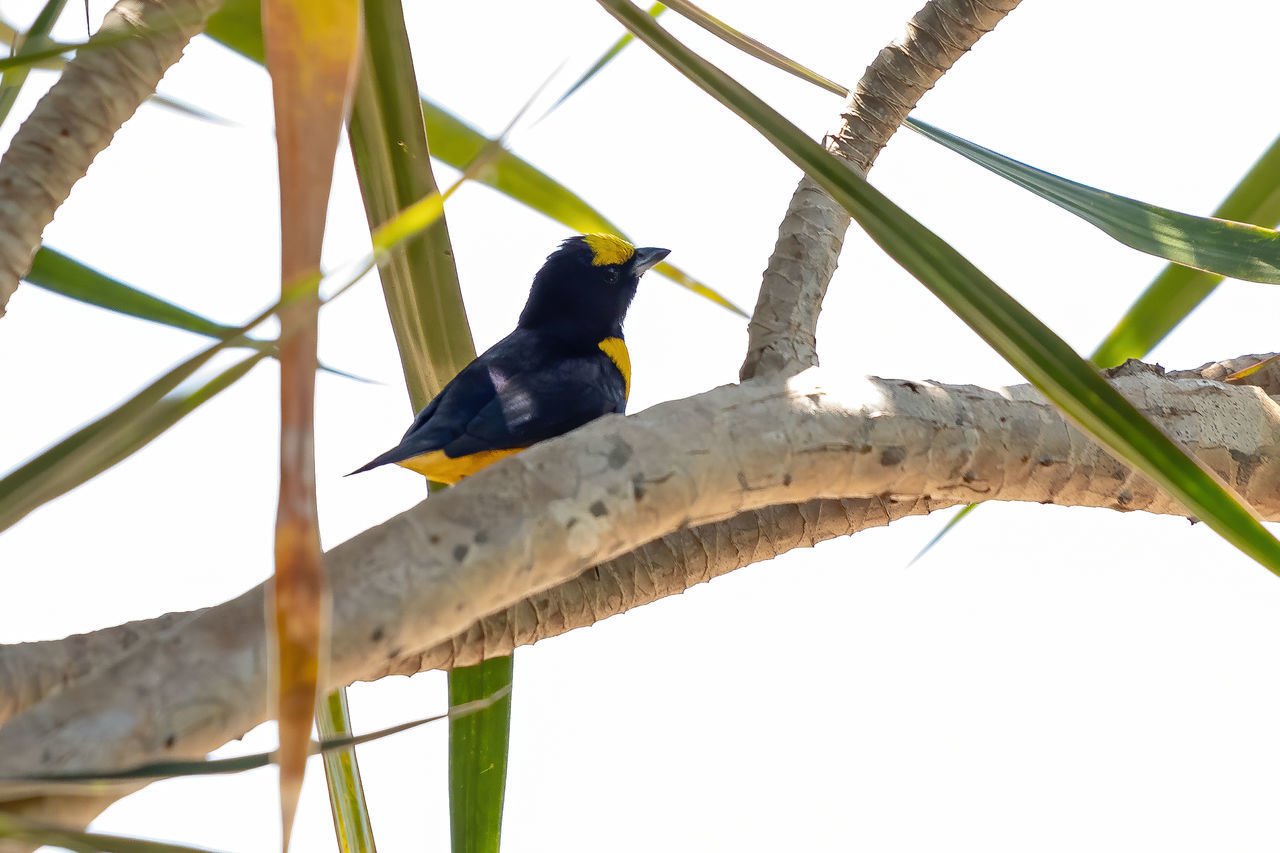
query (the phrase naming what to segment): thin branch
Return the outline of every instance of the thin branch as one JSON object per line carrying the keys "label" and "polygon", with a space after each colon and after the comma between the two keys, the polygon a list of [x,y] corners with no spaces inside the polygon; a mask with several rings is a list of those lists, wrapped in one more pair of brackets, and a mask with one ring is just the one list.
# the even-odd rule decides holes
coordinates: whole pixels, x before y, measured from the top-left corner
{"label": "thin branch", "polygon": [[[1020,0],[931,0],[908,23],[906,36],[883,49],[865,72],[843,110],[839,127],[828,138],[828,149],[844,158],[852,169],[865,177],[879,152],[924,94],[983,36],[1019,4]],[[749,330],[748,352],[740,371],[741,378],[795,372],[817,364],[815,330],[825,292],[834,273],[850,219],[847,212],[806,176],[801,179],[780,225],[777,241],[765,272]]]}

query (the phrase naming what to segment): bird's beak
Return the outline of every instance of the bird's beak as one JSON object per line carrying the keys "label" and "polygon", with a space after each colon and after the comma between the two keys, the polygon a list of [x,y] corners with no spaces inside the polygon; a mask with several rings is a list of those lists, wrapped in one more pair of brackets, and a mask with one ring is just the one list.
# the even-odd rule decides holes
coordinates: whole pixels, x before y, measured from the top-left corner
{"label": "bird's beak", "polygon": [[670,253],[670,249],[650,247],[635,249],[631,266],[634,273],[637,278],[661,261]]}

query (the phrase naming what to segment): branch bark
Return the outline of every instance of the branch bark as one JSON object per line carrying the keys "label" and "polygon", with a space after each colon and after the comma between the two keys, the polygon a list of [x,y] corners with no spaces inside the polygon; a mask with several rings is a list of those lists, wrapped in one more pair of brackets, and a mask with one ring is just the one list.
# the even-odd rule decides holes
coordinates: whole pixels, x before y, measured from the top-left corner
{"label": "branch bark", "polygon": [[108,40],[109,44],[81,49],[21,126],[0,162],[0,295],[0,316],[4,315],[7,302],[28,270],[45,228],[94,158],[107,146],[119,128],[153,92],[168,67],[178,60],[188,41],[203,28],[204,23],[223,0],[121,0],[107,14],[96,38]]}
{"label": "branch bark", "polygon": [[[843,109],[838,128],[827,137],[827,148],[844,159],[852,170],[865,177],[883,146],[926,92],[982,37],[1016,7],[1021,0],[931,0],[908,23],[906,36],[882,50],[866,71]],[[821,305],[836,266],[850,220],[848,213],[806,175],[801,179],[781,223],[774,250],[768,262],[749,329],[748,350],[739,375],[744,380],[771,373],[795,372],[817,364],[815,331]]]}
{"label": "branch bark", "polygon": [[[503,653],[520,640],[548,636],[701,581],[722,570],[892,517],[896,500],[902,515],[974,500],[1015,500],[1179,514],[1182,509],[1142,478],[1097,448],[1026,385],[1000,391],[899,380],[847,380],[814,368],[799,375],[728,386],[625,418],[609,418],[513,457],[330,551],[326,558],[335,591],[332,686],[422,666],[466,662],[458,656]],[[0,776],[117,766],[166,756],[199,755],[265,720],[267,672],[260,589],[221,605],[177,618],[54,691],[0,728]],[[1130,366],[1115,381],[1120,390],[1227,481],[1267,519],[1280,520],[1280,405],[1256,388],[1232,387],[1200,378],[1170,378],[1157,368]],[[25,648],[0,646],[0,674],[22,673]],[[792,535],[762,542],[759,532],[778,522]],[[650,567],[685,566],[684,575],[663,577]],[[93,647],[93,639],[78,638],[61,651]],[[610,560],[588,595],[593,566]],[[13,696],[23,686],[5,681],[0,693]]]}

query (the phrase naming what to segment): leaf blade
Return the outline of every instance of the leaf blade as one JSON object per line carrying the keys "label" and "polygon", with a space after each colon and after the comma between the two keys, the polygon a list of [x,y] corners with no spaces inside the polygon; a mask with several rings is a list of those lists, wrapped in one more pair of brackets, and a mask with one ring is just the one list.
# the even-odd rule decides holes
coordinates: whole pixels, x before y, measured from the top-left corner
{"label": "leaf blade", "polygon": [[1280,233],[1272,229],[1235,221],[1189,215],[1094,188],[1053,174],[1005,156],[923,122],[908,117],[906,123],[911,129],[1081,218],[1127,246],[1187,267],[1243,280],[1280,285]]}
{"label": "leaf blade", "polygon": [[[30,27],[20,38],[15,34],[15,49],[11,58],[19,58],[34,52],[35,48],[48,40],[48,36],[66,4],[66,0],[47,0]],[[29,64],[6,69],[0,81],[0,126],[6,120],[24,85],[31,69]]]}
{"label": "leaf blade", "polygon": [[[476,179],[520,203],[576,231],[613,233],[626,238],[627,234],[575,193],[515,154],[504,150]],[[436,103],[422,97],[421,105],[432,156],[457,169],[464,169],[492,140]],[[226,0],[222,8],[210,18],[205,34],[249,59],[261,64],[263,53],[260,28],[256,24],[257,0]],[[659,274],[708,298],[742,317],[750,316],[725,296],[677,267],[665,263],[654,269]],[[422,198],[422,192],[412,198]]]}
{"label": "leaf blade", "polygon": [[272,83],[279,169],[282,251],[281,296],[295,295],[280,311],[280,484],[275,536],[275,571],[268,593],[275,680],[274,698],[279,737],[277,756],[282,828],[282,849],[287,851],[306,767],[312,721],[327,657],[329,596],[318,527],[314,457],[314,415],[319,306],[318,271],[335,155],[359,59],[361,23],[359,0],[265,0],[261,10],[267,67]]}
{"label": "leaf blade", "polygon": [[[348,746],[323,752],[323,762],[339,850],[343,853],[375,853],[376,849],[369,811],[354,747]],[[346,688],[339,688],[322,701],[316,715],[317,728],[322,740],[353,734]]]}
{"label": "leaf blade", "polygon": [[68,492],[113,466],[166,431],[191,412],[243,377],[267,355],[264,351],[250,355],[194,390],[186,393],[174,393],[177,387],[230,343],[220,342],[178,365],[113,410],[73,433],[10,472],[0,480],[0,531],[7,529],[40,506]]}
{"label": "leaf blade", "polygon": [[[539,120],[544,119],[556,110],[612,61],[634,38],[630,32],[625,33],[617,40],[548,108]],[[662,14],[667,8],[662,2],[654,3],[646,13],[655,18]]]}
{"label": "leaf blade", "polygon": [[626,0],[597,0],[602,6],[693,82],[740,116],[840,202],[891,257],[924,284],[1055,404],[1110,452],[1138,468],[1228,541],[1273,572],[1280,575],[1280,544],[1222,483],[1164,435],[1055,334],[945,242],[903,212],[867,182],[836,162],[824,149],[737,82],[684,46]]}
{"label": "leaf blade", "polygon": [[81,853],[214,853],[209,849],[121,836],[85,832],[24,820],[0,813],[0,838],[38,845],[48,845]]}
{"label": "leaf blade", "polygon": [[[1100,366],[1107,367],[1122,363],[1126,358],[1142,358],[1214,290],[1222,280],[1222,276],[1171,263],[1158,274],[1097,347],[1090,359]],[[1252,166],[1213,213],[1213,217],[1270,226],[1280,222],[1280,138],[1277,138]]]}
{"label": "leaf blade", "polygon": [[72,299],[118,313],[210,337],[221,338],[232,332],[235,327],[220,323],[132,287],[45,245],[38,250],[25,280],[44,289]]}

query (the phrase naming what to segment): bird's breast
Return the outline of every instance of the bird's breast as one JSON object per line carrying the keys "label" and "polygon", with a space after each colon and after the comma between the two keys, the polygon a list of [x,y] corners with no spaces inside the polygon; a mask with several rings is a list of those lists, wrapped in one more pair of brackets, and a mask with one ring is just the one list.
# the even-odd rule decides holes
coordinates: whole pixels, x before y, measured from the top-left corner
{"label": "bird's breast", "polygon": [[631,372],[631,366],[628,349],[624,340],[618,337],[608,337],[598,342],[598,348],[609,358],[619,371],[624,381],[624,399],[629,399],[629,395]]}

